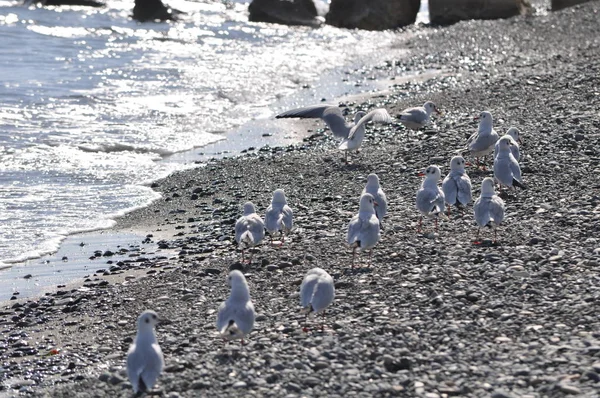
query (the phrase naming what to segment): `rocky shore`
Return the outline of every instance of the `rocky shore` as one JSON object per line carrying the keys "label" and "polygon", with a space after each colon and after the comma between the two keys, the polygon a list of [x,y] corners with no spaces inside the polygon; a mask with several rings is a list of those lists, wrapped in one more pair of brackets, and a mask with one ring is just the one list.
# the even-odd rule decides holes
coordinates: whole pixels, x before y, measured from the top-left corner
{"label": "rocky shore", "polygon": [[[35,300],[14,300],[0,307],[1,396],[104,397],[132,396],[124,370],[126,351],[135,334],[135,319],[145,309],[152,309],[165,319],[156,331],[167,364],[156,391],[168,397],[217,396],[445,397],[452,396],[530,397],[597,396],[600,385],[600,119],[600,3],[592,2],[556,13],[496,21],[470,21],[439,29],[417,29],[408,41],[409,56],[378,66],[394,76],[404,72],[436,73],[434,79],[402,81],[363,103],[345,103],[352,111],[384,106],[394,116],[406,107],[432,100],[446,111],[425,131],[411,132],[398,125],[369,127],[361,154],[353,154],[351,165],[344,165],[335,140],[314,121],[314,135],[292,147],[255,149],[238,158],[213,161],[202,167],[178,173],[153,184],[164,198],[121,219],[117,229],[142,231],[158,245],[154,253],[137,253],[131,260],[107,264],[105,259],[81,286],[62,290]],[[521,168],[529,189],[505,195],[507,217],[499,232],[500,244],[472,245],[476,230],[470,209],[440,224],[439,232],[415,233],[418,215],[413,203],[420,179],[416,174],[430,164],[440,164],[445,175],[449,160],[477,127],[472,118],[484,109],[492,112],[498,132],[517,125],[523,135]],[[217,307],[229,292],[225,277],[241,256],[233,243],[233,225],[245,200],[252,200],[263,213],[275,188],[283,188],[295,213],[296,229],[282,247],[262,244],[245,270],[258,317],[246,346],[222,343],[214,327]],[[357,209],[360,193],[370,172],[378,173],[389,200],[389,214],[371,268],[350,269],[351,254],[344,244],[347,223]],[[306,271],[317,265],[327,270],[336,280],[336,299],[327,314],[324,333],[315,328],[303,333],[298,301],[299,284]],[[476,196],[482,179],[492,173],[470,169]]]}

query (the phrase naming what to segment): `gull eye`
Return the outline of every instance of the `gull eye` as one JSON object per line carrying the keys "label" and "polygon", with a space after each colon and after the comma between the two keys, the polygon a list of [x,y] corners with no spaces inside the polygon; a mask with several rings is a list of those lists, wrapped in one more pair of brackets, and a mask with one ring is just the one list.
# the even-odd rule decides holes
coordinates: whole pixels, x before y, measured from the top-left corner
{"label": "gull eye", "polygon": [[157,319],[157,317],[154,313],[152,316],[153,319]]}

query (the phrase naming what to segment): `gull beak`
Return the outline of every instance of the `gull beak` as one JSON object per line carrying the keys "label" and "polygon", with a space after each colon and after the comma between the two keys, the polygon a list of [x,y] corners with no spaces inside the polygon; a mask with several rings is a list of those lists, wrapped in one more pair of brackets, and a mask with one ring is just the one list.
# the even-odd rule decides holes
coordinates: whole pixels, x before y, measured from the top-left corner
{"label": "gull beak", "polygon": [[472,163],[470,162],[465,162],[465,165],[468,166],[472,166]]}
{"label": "gull beak", "polygon": [[425,175],[425,173],[421,172],[420,171],[417,175],[417,176],[422,177],[426,176]]}
{"label": "gull beak", "polygon": [[441,116],[445,115],[444,114],[444,112],[439,109],[440,108],[435,107],[435,112]]}
{"label": "gull beak", "polygon": [[519,144],[520,145],[522,145],[522,140],[519,138],[517,141]]}
{"label": "gull beak", "polygon": [[479,116],[477,116],[473,118],[474,121],[478,121],[479,120]]}
{"label": "gull beak", "polygon": [[377,207],[380,205],[375,201],[374,202],[374,206]]}

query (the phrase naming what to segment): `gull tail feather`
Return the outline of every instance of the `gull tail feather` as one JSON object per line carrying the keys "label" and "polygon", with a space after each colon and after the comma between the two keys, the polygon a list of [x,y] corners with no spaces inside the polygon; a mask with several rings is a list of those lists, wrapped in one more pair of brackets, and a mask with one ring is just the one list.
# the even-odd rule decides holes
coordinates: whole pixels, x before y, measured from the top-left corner
{"label": "gull tail feather", "polygon": [[522,189],[527,189],[527,186],[514,178],[513,177],[513,182],[512,180],[513,186],[518,187]]}
{"label": "gull tail feather", "polygon": [[220,330],[220,333],[224,338],[229,340],[234,339],[240,339],[244,337],[244,333],[240,330],[235,321],[231,320],[230,320],[228,324]]}

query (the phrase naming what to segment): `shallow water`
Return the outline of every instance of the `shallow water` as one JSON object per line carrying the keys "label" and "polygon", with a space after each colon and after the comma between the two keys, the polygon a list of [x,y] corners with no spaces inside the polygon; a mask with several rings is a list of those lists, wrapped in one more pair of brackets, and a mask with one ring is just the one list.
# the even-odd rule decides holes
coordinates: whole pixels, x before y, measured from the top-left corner
{"label": "shallow water", "polygon": [[[386,58],[396,37],[395,33],[350,31],[326,26],[319,29],[252,23],[247,22],[247,4],[240,2],[197,2],[177,0],[167,3],[187,13],[181,22],[138,24],[130,19],[132,1],[108,0],[105,9],[91,9],[82,7],[28,8],[11,1],[0,0],[0,185],[0,262],[8,263],[34,258],[55,251],[67,234],[112,226],[114,216],[149,203],[157,194],[143,184],[190,165],[182,161],[186,156],[171,156],[227,138],[226,131],[243,129],[244,124],[254,120],[244,147],[286,143],[295,138],[282,134],[262,135],[256,121],[265,120],[284,107],[306,105],[327,98],[370,89],[369,83],[359,85],[339,78],[345,68],[377,63]],[[241,145],[230,140],[232,149]],[[225,141],[219,148],[229,148]]]}

